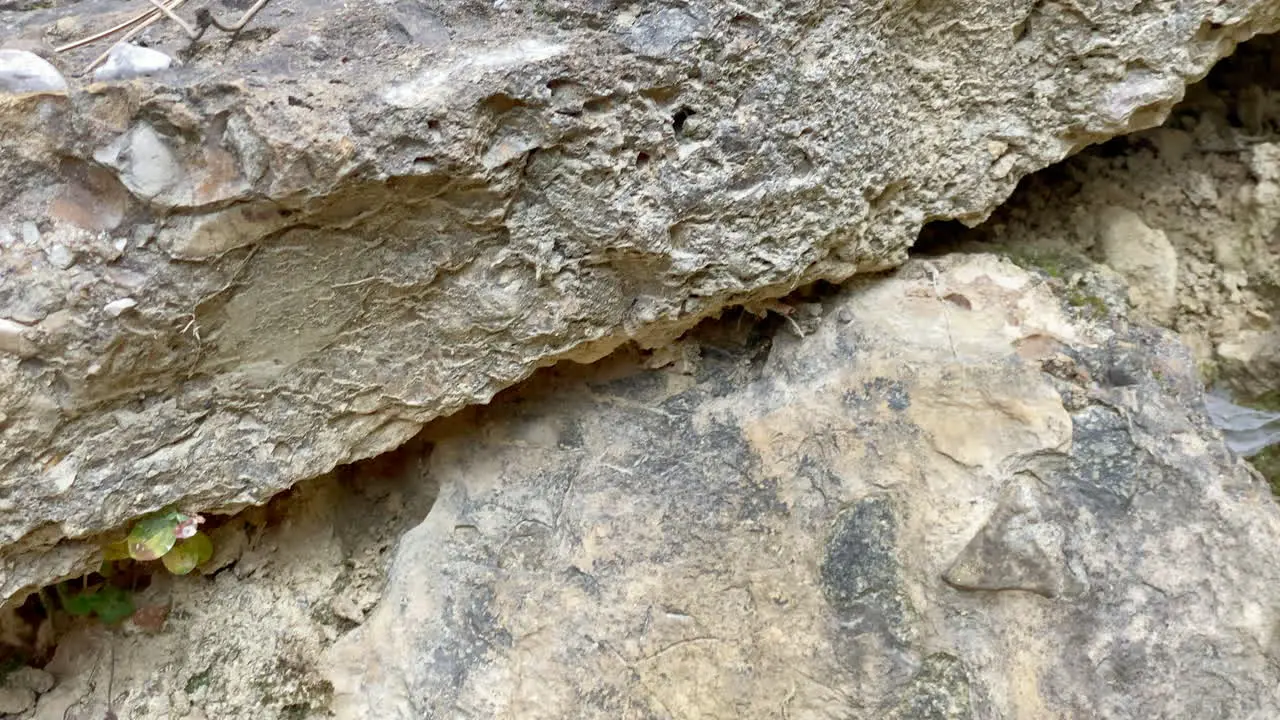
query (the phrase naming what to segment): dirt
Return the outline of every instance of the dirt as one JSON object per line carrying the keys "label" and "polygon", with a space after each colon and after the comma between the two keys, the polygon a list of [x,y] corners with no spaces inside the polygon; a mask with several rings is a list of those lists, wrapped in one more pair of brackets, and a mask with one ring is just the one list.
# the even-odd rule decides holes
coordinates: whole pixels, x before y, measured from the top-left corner
{"label": "dirt", "polygon": [[44,669],[58,681],[30,711],[0,716],[57,720],[104,720],[110,711],[120,718],[300,720],[325,716],[330,691],[313,664],[327,646],[358,623],[379,598],[388,560],[398,536],[421,521],[434,501],[435,488],[420,470],[431,448],[412,443],[397,451],[304,483],[261,508],[253,508],[230,519],[211,532],[216,546],[215,557],[193,576],[175,577],[159,571],[133,598],[140,611],[119,627],[109,629],[96,622],[75,620],[58,613],[57,650]]}

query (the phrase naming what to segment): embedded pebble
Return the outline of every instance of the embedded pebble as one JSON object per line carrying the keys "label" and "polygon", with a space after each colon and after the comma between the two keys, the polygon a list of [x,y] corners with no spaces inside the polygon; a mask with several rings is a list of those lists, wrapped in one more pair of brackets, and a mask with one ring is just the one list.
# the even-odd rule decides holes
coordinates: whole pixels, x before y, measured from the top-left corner
{"label": "embedded pebble", "polygon": [[65,270],[71,267],[75,262],[76,258],[74,253],[64,245],[56,244],[46,249],[45,253],[47,258],[51,265],[61,270]]}
{"label": "embedded pebble", "polygon": [[54,66],[36,54],[21,50],[6,49],[0,51],[0,92],[15,93],[34,93],[65,92],[68,88],[66,80]]}
{"label": "embedded pebble", "polygon": [[134,78],[165,70],[171,67],[174,61],[172,57],[160,51],[131,44],[125,43],[114,47],[103,65],[93,72],[94,81],[102,82]]}
{"label": "embedded pebble", "polygon": [[106,304],[103,308],[105,312],[113,317],[117,317],[126,311],[136,306],[137,304],[136,300],[127,297],[118,299]]}
{"label": "embedded pebble", "polygon": [[35,706],[36,695],[31,689],[15,687],[0,686],[0,712],[9,717],[24,713]]}
{"label": "embedded pebble", "polygon": [[5,318],[0,318],[0,352],[8,353],[23,357],[30,357],[34,352],[31,343],[22,336],[29,327]]}
{"label": "embedded pebble", "polygon": [[38,227],[34,221],[26,221],[21,226],[21,231],[23,242],[30,246],[35,246],[39,244],[41,236]]}

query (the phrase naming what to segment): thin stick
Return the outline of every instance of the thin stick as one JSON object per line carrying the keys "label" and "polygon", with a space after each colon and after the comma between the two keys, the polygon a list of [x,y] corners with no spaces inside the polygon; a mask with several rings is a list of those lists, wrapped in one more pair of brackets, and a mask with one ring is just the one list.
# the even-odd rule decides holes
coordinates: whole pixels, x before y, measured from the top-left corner
{"label": "thin stick", "polygon": [[[164,17],[164,16],[152,10],[152,15],[140,25],[132,30],[106,50],[85,68],[79,75],[85,75],[91,72],[103,62],[117,46],[125,43],[132,39]],[[170,0],[165,7],[172,10],[183,4],[186,0]]]}
{"label": "thin stick", "polygon": [[187,23],[171,9],[167,7],[158,0],[147,0],[158,10],[163,13],[170,19],[181,27],[192,40],[197,39],[203,34]]}
{"label": "thin stick", "polygon": [[154,10],[148,10],[128,20],[123,22],[114,27],[76,41],[67,44],[54,49],[54,53],[60,53],[78,48],[105,38],[138,23],[154,13]]}
{"label": "thin stick", "polygon": [[245,13],[238,22],[230,26],[223,26],[210,12],[209,17],[214,27],[224,32],[230,33],[234,33],[244,28],[247,24],[270,0],[258,0],[258,2],[249,9]]}

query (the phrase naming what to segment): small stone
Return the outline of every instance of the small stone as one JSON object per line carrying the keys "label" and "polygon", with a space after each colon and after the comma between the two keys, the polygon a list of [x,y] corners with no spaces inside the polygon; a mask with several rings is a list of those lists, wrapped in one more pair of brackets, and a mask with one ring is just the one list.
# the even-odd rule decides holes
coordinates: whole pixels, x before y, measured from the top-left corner
{"label": "small stone", "polygon": [[1167,320],[1177,303],[1178,271],[1178,259],[1176,250],[1163,231],[1148,226],[1140,216],[1125,208],[1112,206],[1103,209],[1098,216],[1098,242],[1103,252],[1106,264],[1123,276],[1128,283],[1130,302],[1154,320]]}
{"label": "small stone", "polygon": [[117,317],[126,311],[136,306],[137,304],[136,300],[127,297],[112,301],[104,306],[104,311],[113,317]]}
{"label": "small stone", "polygon": [[22,357],[29,357],[34,354],[34,350],[30,342],[22,335],[29,327],[9,319],[0,318],[0,352],[13,354]]}
{"label": "small stone", "polygon": [[365,615],[354,598],[348,593],[343,593],[333,598],[330,604],[331,611],[338,617],[358,624],[363,623],[365,619]]}
{"label": "small stone", "polygon": [[0,51],[0,92],[15,93],[57,93],[66,92],[68,88],[65,78],[52,64],[35,54],[27,51],[9,49]]}
{"label": "small stone", "polygon": [[32,690],[26,688],[3,686],[0,690],[0,714],[9,717],[24,713],[35,705],[36,695]]}
{"label": "small stone", "polygon": [[174,63],[173,58],[163,52],[126,43],[116,46],[111,52],[104,64],[95,71],[93,76],[95,81],[100,82],[128,79],[147,75],[169,69]]}
{"label": "small stone", "polygon": [[56,244],[46,250],[45,253],[48,260],[53,266],[61,270],[65,270],[71,267],[76,261],[76,257],[74,253],[65,246],[60,244]]}
{"label": "small stone", "polygon": [[46,693],[54,687],[55,680],[52,674],[36,667],[23,667],[12,672],[6,679],[6,684],[12,686],[26,688],[40,694]]}
{"label": "small stone", "polygon": [[23,241],[29,246],[35,246],[39,244],[41,235],[35,222],[31,221],[25,221],[21,227],[21,233]]}

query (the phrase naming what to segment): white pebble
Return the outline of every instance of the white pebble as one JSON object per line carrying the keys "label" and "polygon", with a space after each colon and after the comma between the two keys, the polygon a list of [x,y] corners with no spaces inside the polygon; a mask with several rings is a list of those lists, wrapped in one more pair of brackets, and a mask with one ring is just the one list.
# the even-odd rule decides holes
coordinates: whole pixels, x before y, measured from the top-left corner
{"label": "white pebble", "polygon": [[173,58],[163,52],[125,43],[114,47],[103,65],[94,71],[93,80],[100,82],[128,79],[161,71],[173,66]]}
{"label": "white pebble", "polygon": [[8,49],[0,51],[0,92],[15,93],[56,93],[65,92],[68,88],[66,80],[54,66],[36,54],[21,50]]}
{"label": "white pebble", "polygon": [[104,311],[113,317],[117,317],[126,311],[136,306],[137,302],[134,299],[126,297],[112,301],[104,306]]}
{"label": "white pebble", "polygon": [[53,266],[61,270],[65,270],[71,267],[75,262],[75,254],[65,246],[60,244],[55,244],[46,249],[45,253],[48,260]]}

